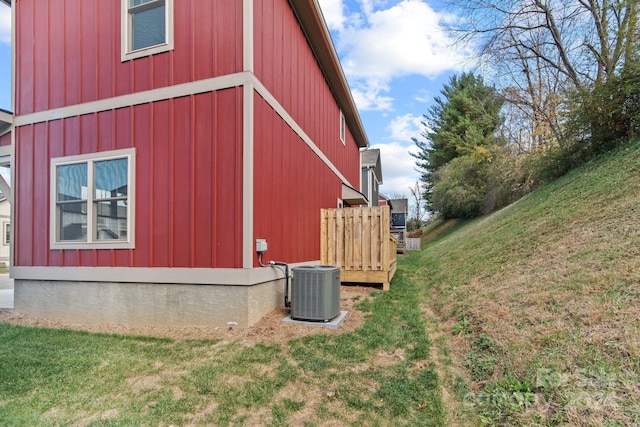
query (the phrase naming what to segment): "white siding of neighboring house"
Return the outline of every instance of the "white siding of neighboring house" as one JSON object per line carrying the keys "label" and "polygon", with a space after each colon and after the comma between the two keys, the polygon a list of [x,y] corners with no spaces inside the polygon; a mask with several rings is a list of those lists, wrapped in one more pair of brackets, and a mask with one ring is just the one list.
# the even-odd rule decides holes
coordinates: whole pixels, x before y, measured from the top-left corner
{"label": "white siding of neighboring house", "polygon": [[1,225],[0,232],[0,262],[5,263],[8,267],[10,256],[10,243],[7,239],[5,235],[6,231],[5,231],[10,224],[10,214],[11,206],[7,199],[3,198],[0,202],[0,221]]}

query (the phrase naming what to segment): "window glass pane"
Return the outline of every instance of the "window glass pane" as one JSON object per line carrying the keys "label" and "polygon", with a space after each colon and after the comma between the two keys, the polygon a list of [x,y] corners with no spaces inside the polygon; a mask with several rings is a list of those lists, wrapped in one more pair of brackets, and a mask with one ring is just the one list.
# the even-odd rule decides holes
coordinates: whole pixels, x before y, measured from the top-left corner
{"label": "window glass pane", "polygon": [[137,12],[131,14],[132,24],[132,49],[135,50],[157,45],[166,42],[165,27],[165,6],[161,5],[153,8]]}
{"label": "window glass pane", "polygon": [[57,166],[57,201],[80,200],[87,200],[87,164],[85,163]]}
{"label": "window glass pane", "polygon": [[127,196],[128,174],[128,160],[125,158],[121,159],[95,162],[94,166],[95,170],[95,199],[104,199]]}
{"label": "window glass pane", "polygon": [[65,203],[58,205],[59,213],[59,229],[60,235],[59,237],[61,241],[87,241],[87,203]]}
{"label": "window glass pane", "polygon": [[97,213],[97,219],[96,240],[127,240],[127,204],[125,200],[100,201],[95,204],[95,208]]}
{"label": "window glass pane", "polygon": [[392,216],[392,226],[397,227],[404,227],[406,224],[405,217],[405,213],[393,213]]}

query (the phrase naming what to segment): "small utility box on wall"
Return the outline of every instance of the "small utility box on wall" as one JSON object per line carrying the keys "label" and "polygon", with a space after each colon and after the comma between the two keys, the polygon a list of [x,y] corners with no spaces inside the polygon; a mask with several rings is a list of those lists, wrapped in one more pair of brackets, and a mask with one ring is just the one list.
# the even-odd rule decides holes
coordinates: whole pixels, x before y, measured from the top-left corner
{"label": "small utility box on wall", "polygon": [[293,273],[291,309],[291,318],[298,320],[321,321],[328,321],[340,315],[340,268],[332,266],[312,265],[314,266],[303,266],[293,268]]}

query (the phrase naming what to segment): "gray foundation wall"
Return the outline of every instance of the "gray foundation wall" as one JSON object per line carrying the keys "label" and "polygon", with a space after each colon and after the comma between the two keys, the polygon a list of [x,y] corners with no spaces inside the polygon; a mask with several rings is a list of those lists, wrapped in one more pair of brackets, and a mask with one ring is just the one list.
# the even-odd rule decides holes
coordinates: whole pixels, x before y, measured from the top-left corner
{"label": "gray foundation wall", "polygon": [[14,284],[14,312],[70,323],[91,325],[112,324],[134,327],[226,327],[228,322],[236,322],[241,327],[250,326],[275,309],[283,305],[284,283],[283,279],[249,286],[238,286],[191,284],[120,283],[102,282],[47,281],[15,279]]}

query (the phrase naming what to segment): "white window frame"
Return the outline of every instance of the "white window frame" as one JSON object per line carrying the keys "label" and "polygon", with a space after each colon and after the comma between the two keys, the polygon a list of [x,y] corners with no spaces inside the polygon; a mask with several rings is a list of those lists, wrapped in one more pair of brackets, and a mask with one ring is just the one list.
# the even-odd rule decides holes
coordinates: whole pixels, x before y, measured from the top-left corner
{"label": "white window frame", "polygon": [[339,129],[340,135],[340,139],[344,146],[345,144],[346,146],[346,124],[344,115],[341,109],[340,111],[340,131]]}
{"label": "white window frame", "polygon": [[135,50],[131,49],[132,39],[131,27],[132,19],[129,9],[130,0],[121,0],[121,32],[122,54],[121,61],[123,62],[137,58],[143,57],[172,50],[174,49],[174,0],[164,0],[166,13],[165,18],[165,31],[166,39],[164,43]]}
{"label": "white window frame", "polygon": [[[135,148],[130,148],[89,154],[63,157],[51,159],[50,174],[50,249],[131,249],[135,247]],[[95,235],[96,221],[94,210],[95,201],[94,186],[94,164],[101,161],[127,158],[128,163],[127,190],[127,240],[97,240]],[[57,193],[57,167],[79,163],[87,163],[87,173],[88,187],[86,203],[87,207],[87,241],[63,241],[59,239]]]}

